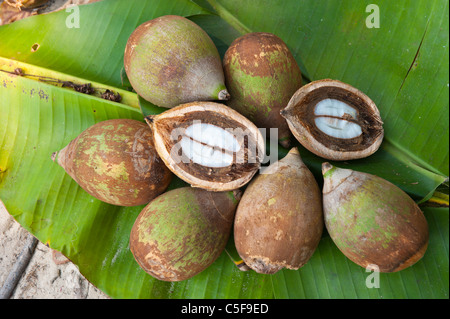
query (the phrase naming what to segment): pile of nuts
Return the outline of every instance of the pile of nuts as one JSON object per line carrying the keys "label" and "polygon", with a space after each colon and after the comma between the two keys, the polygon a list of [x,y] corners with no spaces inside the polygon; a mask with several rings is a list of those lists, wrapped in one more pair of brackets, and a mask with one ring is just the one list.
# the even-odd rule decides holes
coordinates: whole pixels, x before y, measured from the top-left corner
{"label": "pile of nuts", "polygon": [[[336,167],[325,161],[322,166],[324,185],[322,193],[314,177],[302,160],[297,147],[291,147],[293,137],[308,150],[326,160],[338,161],[364,158],[376,152],[384,137],[383,125],[378,109],[372,100],[356,88],[336,80],[324,79],[302,86],[300,69],[285,43],[278,37],[269,33],[249,33],[235,40],[228,49],[222,62],[216,47],[205,31],[187,18],[171,15],[157,18],[140,25],[131,35],[126,46],[124,64],[130,83],[138,95],[156,105],[167,108],[163,113],[145,118],[146,123],[134,120],[120,119],[97,123],[83,132],[63,149],[52,156],[81,187],[97,199],[114,205],[129,206],[146,205],[134,223],[130,237],[130,249],[139,265],[149,274],[160,280],[177,281],[191,278],[211,265],[222,253],[233,229],[236,250],[247,266],[259,273],[272,274],[284,268],[298,269],[307,263],[319,244],[324,225],[337,247],[352,261],[363,267],[375,265],[383,272],[399,271],[417,262],[425,253],[428,243],[428,225],[423,213],[409,196],[390,182],[373,175]],[[261,128],[274,130],[280,144],[290,149],[288,154],[259,173],[266,151]],[[174,174],[192,186],[166,191]]]}

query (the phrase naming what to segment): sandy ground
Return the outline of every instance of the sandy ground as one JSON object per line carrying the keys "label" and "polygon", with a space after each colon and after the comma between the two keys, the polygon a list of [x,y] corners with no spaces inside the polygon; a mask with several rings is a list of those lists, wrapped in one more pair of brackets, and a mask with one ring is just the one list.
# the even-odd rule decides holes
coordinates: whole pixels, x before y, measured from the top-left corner
{"label": "sandy ground", "polygon": [[[109,299],[109,297],[99,290],[85,279],[80,273],[76,265],[59,253],[38,242],[33,251],[31,257],[19,279],[16,287],[12,290],[11,299]],[[6,210],[0,200],[0,290],[5,284],[9,274],[13,271],[20,258],[23,248],[32,237],[29,233],[18,224]]]}

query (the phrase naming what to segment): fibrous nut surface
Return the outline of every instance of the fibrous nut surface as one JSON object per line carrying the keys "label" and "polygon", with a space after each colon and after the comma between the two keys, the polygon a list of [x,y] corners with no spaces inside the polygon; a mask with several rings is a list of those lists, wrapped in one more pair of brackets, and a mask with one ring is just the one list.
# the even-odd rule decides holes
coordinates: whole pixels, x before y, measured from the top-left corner
{"label": "fibrous nut surface", "polygon": [[144,123],[136,120],[124,119],[114,119],[97,123],[88,128],[61,150],[52,156],[80,186],[90,194],[100,200],[110,204],[121,206],[134,206],[146,204],[166,189],[171,181],[172,174],[159,157],[154,147],[151,129]]}

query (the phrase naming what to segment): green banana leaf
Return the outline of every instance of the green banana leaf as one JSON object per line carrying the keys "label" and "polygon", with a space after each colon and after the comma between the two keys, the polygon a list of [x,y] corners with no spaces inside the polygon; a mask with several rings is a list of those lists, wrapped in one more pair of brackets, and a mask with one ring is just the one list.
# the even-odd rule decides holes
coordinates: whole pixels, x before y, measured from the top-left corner
{"label": "green banana leaf", "polygon": [[[425,204],[438,187],[448,193],[448,186],[442,186],[448,175],[448,1],[413,1],[409,2],[371,1],[379,6],[380,28],[367,28],[366,19],[372,12],[366,12],[367,3],[359,1],[201,1],[173,0],[169,1],[105,0],[78,8],[79,27],[68,27],[77,11],[63,11],[29,18],[0,27],[0,197],[11,215],[42,242],[61,252],[74,262],[87,279],[111,297],[118,298],[448,298],[448,208],[423,208],[430,227],[430,244],[424,258],[412,267],[395,274],[380,274],[379,288],[369,288],[366,284],[369,273],[344,257],[325,233],[311,261],[298,271],[284,270],[272,276],[240,271],[232,260],[238,258],[231,238],[225,253],[208,269],[188,281],[169,283],[156,280],[140,269],[129,250],[129,232],[142,207],[117,207],[100,202],[83,191],[50,157],[88,127],[97,122],[113,118],[128,118],[143,120],[143,113],[164,111],[140,100],[131,90],[123,71],[123,52],[128,36],[140,23],[165,14],[183,15],[202,26],[210,35],[222,56],[232,40],[247,32],[260,31],[276,33],[288,44],[301,68],[306,81],[328,78],[335,78],[354,85],[369,95],[379,107],[385,125],[386,137],[379,151],[367,159],[334,164],[379,175],[399,186],[418,202]],[[321,184],[320,166],[323,160],[299,146],[303,158]],[[97,93],[87,96],[50,79],[82,84],[91,83]],[[121,102],[108,101],[99,97],[107,88],[122,96]],[[283,157],[287,151],[268,141],[269,157]],[[183,186],[185,182],[175,179],[170,188]],[[18,76],[18,67],[26,75]]]}

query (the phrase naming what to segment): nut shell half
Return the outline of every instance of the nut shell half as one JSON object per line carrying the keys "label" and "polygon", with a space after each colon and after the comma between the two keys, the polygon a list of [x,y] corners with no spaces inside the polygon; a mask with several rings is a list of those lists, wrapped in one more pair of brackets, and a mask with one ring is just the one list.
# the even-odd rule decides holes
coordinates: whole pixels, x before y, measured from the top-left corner
{"label": "nut shell half", "polygon": [[[286,119],[290,129],[298,141],[311,152],[323,158],[338,161],[356,159],[367,157],[377,151],[384,137],[383,123],[378,109],[373,101],[365,94],[348,84],[336,80],[326,79],[312,82],[302,87],[294,94],[286,107],[281,111],[281,115]],[[357,133],[353,132],[356,127]]]}
{"label": "nut shell half", "polygon": [[151,127],[154,134],[154,142],[156,150],[169,169],[180,178],[194,187],[198,187],[213,191],[227,191],[237,189],[249,182],[259,169],[265,154],[265,146],[263,136],[254,124],[236,111],[222,104],[211,102],[194,102],[181,105],[154,116],[149,116],[145,119]]}

